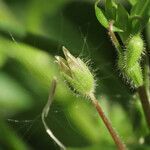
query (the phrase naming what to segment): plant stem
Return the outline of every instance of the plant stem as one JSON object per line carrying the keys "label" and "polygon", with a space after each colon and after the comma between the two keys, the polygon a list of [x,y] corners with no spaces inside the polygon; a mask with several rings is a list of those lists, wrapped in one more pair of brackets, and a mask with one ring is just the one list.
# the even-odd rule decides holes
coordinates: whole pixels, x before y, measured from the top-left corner
{"label": "plant stem", "polygon": [[[144,113],[149,129],[150,129],[150,102],[148,98],[149,94],[146,92],[149,91],[145,89],[144,85],[142,86],[137,89],[140,99],[143,109]],[[122,48],[116,36],[115,35],[115,34],[112,29],[113,25],[113,23],[115,22],[111,21],[109,23],[109,29],[108,27],[110,37],[119,54],[121,54],[123,52],[122,49]],[[146,74],[146,81],[144,82],[148,82],[145,84],[149,83],[149,77],[147,76],[150,76]]]}
{"label": "plant stem", "polygon": [[146,121],[147,121],[147,124],[150,130],[150,101],[149,101],[147,93],[145,88],[144,85],[142,86],[137,89],[140,99],[143,109]]}
{"label": "plant stem", "polygon": [[126,148],[125,144],[124,144],[119,136],[112,126],[112,125],[104,113],[99,103],[98,104],[98,100],[95,98],[94,94],[91,94],[90,96],[90,100],[91,99],[93,104],[97,111],[99,115],[103,121],[108,130],[112,137],[115,143],[118,148],[118,150],[126,150]]}
{"label": "plant stem", "polygon": [[109,32],[108,33],[110,37],[112,42],[117,50],[117,51],[120,55],[123,51],[123,50],[117,38],[116,37],[115,33],[113,31],[113,25],[114,21],[113,20],[109,22],[109,26],[108,30]]}
{"label": "plant stem", "polygon": [[[150,69],[149,56],[147,55],[146,57],[144,69],[144,80],[145,78],[144,83],[146,89],[147,95],[150,99]],[[148,54],[148,51],[147,52]]]}
{"label": "plant stem", "polygon": [[47,133],[53,140],[60,148],[62,150],[66,150],[66,148],[57,138],[52,132],[50,128],[48,126],[46,122],[46,120],[45,120],[48,115],[50,108],[51,105],[53,100],[56,88],[57,82],[56,78],[55,78],[52,80],[51,87],[48,100],[46,104],[43,109],[41,116],[42,122]]}

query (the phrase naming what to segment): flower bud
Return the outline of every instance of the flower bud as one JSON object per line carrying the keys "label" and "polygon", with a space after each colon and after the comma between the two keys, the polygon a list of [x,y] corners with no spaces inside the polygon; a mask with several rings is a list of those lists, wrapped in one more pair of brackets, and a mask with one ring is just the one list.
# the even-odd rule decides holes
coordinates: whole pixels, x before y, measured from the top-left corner
{"label": "flower bud", "polygon": [[88,67],[79,57],[75,58],[64,46],[63,48],[63,52],[65,56],[65,59],[59,56],[55,56],[57,62],[60,68],[61,73],[62,75],[70,86],[77,92],[81,95],[84,96],[88,96],[92,93],[94,92],[95,84],[94,78]]}

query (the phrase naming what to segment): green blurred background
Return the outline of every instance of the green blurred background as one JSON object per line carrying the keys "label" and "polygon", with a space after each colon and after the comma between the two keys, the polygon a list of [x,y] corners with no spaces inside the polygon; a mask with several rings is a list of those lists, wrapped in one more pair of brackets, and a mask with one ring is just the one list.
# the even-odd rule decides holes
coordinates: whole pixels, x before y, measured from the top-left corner
{"label": "green blurred background", "polygon": [[[47,121],[50,128],[53,132],[69,150],[112,150],[116,148],[107,130],[99,118],[97,113],[88,101],[80,97],[76,97],[65,85],[59,75],[59,71],[54,61],[54,55],[62,55],[61,47],[64,45],[69,49],[71,53],[87,60],[91,59],[91,67],[96,75],[97,85],[96,94],[105,112],[112,122],[113,125],[130,149],[143,150],[149,149],[150,139],[138,98],[135,94],[134,89],[130,88],[120,76],[116,66],[116,57],[115,50],[112,45],[106,30],[100,25],[96,19],[94,9],[94,1],[90,0],[4,0],[0,0],[0,150],[55,150],[59,149],[45,131],[41,119],[41,112],[47,100],[51,81],[55,75],[58,79],[58,85],[55,96]],[[148,43],[150,36],[150,25],[143,33],[145,42],[148,49]],[[128,1],[120,1],[125,5],[127,9],[131,9]]]}

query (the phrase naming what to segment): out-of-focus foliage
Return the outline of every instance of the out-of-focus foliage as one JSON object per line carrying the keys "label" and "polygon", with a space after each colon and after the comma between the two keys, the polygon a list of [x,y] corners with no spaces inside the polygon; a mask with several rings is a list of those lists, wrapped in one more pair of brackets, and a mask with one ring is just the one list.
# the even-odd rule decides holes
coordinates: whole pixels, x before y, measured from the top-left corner
{"label": "out-of-focus foliage", "polygon": [[[0,113],[0,145],[0,149],[16,150],[49,149],[54,150],[59,149],[47,135],[42,124],[40,115],[47,100],[51,81],[55,75],[58,79],[58,85],[54,101],[47,121],[49,126],[53,132],[68,148],[68,150],[97,150],[102,149],[111,150],[116,148],[108,132],[94,109],[88,101],[83,98],[74,96],[66,87],[59,75],[54,59],[54,55],[62,55],[61,47],[64,45],[76,56],[80,55],[87,60],[91,58],[91,69],[96,70],[97,86],[96,93],[100,102],[115,128],[120,134],[122,138],[129,148],[144,150],[148,149],[148,140],[143,144],[139,143],[148,133],[140,106],[133,90],[129,90],[124,81],[118,77],[118,72],[115,66],[116,58],[115,51],[107,35],[107,31],[102,28],[96,19],[94,9],[94,2],[90,0],[79,1],[73,0],[28,0],[24,1],[16,0],[0,0]],[[133,5],[137,1],[129,0]],[[149,27],[146,32],[149,38]]]}

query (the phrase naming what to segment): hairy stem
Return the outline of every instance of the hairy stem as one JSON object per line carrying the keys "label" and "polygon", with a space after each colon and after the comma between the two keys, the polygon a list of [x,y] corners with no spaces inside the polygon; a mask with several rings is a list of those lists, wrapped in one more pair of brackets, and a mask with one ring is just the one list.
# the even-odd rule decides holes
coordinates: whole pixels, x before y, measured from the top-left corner
{"label": "hairy stem", "polygon": [[115,33],[113,31],[113,25],[114,21],[113,20],[109,22],[109,26],[108,30],[109,32],[108,33],[111,39],[111,40],[118,52],[120,55],[123,51],[123,50],[117,38],[116,37]]}
{"label": "hairy stem", "polygon": [[105,115],[99,103],[98,102],[98,101],[92,93],[90,96],[90,100],[91,99],[93,104],[97,111],[99,115],[103,121],[108,130],[112,137],[118,149],[119,150],[126,150],[126,148],[125,144],[124,144],[119,136],[112,126],[112,125],[111,123]]}
{"label": "hairy stem", "polygon": [[146,121],[147,121],[147,124],[150,130],[150,101],[149,101],[147,93],[145,88],[144,85],[142,86],[137,89],[140,99],[144,113]]}

